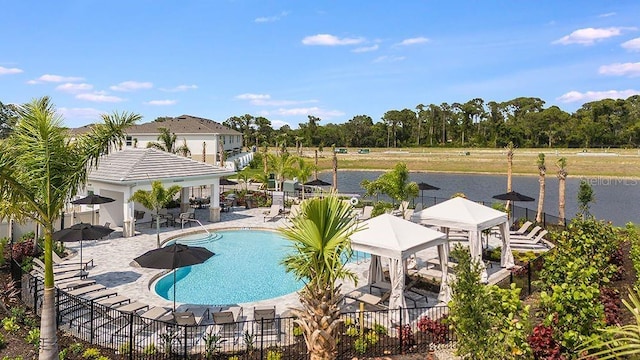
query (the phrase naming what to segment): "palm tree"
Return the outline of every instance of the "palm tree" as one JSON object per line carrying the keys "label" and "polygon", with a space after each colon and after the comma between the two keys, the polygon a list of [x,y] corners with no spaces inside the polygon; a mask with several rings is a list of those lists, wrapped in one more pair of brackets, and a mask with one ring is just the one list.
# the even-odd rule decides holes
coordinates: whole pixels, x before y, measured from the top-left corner
{"label": "palm tree", "polygon": [[302,200],[304,200],[305,192],[304,184],[308,181],[314,171],[314,167],[308,163],[302,158],[297,158],[297,169],[295,169],[295,174],[296,176],[302,184]]}
{"label": "palm tree", "polygon": [[157,138],[158,142],[150,142],[147,144],[147,148],[152,148],[163,151],[171,153],[175,153],[176,142],[177,140],[177,136],[175,133],[171,133],[169,129],[162,127],[157,128],[160,132]]}
{"label": "palm tree", "polygon": [[335,150],[335,143],[332,147],[333,158],[332,159],[332,167],[333,173],[332,180],[333,182],[332,187],[333,191],[337,192],[338,190],[338,178],[337,180],[338,163],[337,154]]}
{"label": "palm tree", "polygon": [[104,123],[92,125],[89,133],[76,136],[74,141],[69,141],[70,135],[47,96],[18,107],[18,120],[12,134],[0,144],[0,212],[0,216],[12,216],[18,219],[32,219],[44,229],[44,250],[45,272],[43,301],[41,317],[39,359],[58,360],[58,350],[52,254],[54,225],[68,200],[81,188],[86,184],[89,171],[97,165],[100,157],[119,147],[124,139],[126,129],[140,119],[141,115],[126,113],[115,113],[101,116]]}
{"label": "palm tree", "polygon": [[[191,152],[187,144],[186,138],[183,138],[183,142],[181,146],[180,146],[175,149],[175,153],[180,155],[184,157],[188,157],[191,153]],[[204,146],[203,148],[203,153],[204,151]]]}
{"label": "palm tree", "polygon": [[161,181],[153,181],[151,191],[143,190],[137,190],[128,201],[134,201],[139,203],[148,209],[155,211],[157,240],[157,246],[160,247],[160,235],[159,237],[160,220],[159,211],[167,205],[171,201],[174,199],[175,195],[181,191],[181,187],[177,185],[173,185],[167,189],[164,188]]}
{"label": "palm tree", "polygon": [[[505,148],[507,157],[507,192],[511,192],[512,190],[512,175],[513,161],[514,151],[515,147],[512,141],[510,141]],[[508,214],[509,212],[510,204],[510,200],[506,202],[506,208]]]}
{"label": "palm tree", "polygon": [[328,197],[309,199],[302,202],[300,216],[293,218],[291,226],[280,230],[281,234],[292,243],[293,252],[282,260],[287,272],[292,272],[298,280],[304,281],[305,285],[299,293],[302,308],[292,309],[295,321],[303,330],[304,337],[311,360],[333,359],[337,356],[336,337],[338,328],[341,323],[339,306],[343,297],[340,292],[340,285],[336,284],[337,280],[348,279],[355,281],[357,275],[345,267],[345,259],[351,257],[350,236],[357,231],[355,218],[351,214],[351,205],[340,200],[333,194]]}
{"label": "palm tree", "polygon": [[281,190],[286,177],[295,175],[295,169],[294,167],[296,159],[293,155],[292,157],[288,152],[284,152],[279,155],[268,154],[268,167],[270,171],[274,173],[276,177],[276,190]]}
{"label": "palm tree", "polygon": [[566,169],[567,159],[564,157],[562,157],[557,160],[558,171],[557,176],[559,180],[559,225],[565,225],[565,201],[566,183],[566,179],[568,175]]}
{"label": "palm tree", "polygon": [[539,173],[539,196],[537,209],[536,220],[537,223],[542,223],[542,218],[544,209],[545,189],[545,177],[546,173],[545,158],[545,153],[539,153],[537,161],[537,165]]}

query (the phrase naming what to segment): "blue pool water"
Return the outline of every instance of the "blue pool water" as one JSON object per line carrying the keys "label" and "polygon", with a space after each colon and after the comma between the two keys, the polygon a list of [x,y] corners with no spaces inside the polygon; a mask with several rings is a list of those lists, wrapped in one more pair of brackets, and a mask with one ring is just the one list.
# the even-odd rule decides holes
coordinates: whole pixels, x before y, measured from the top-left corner
{"label": "blue pool water", "polygon": [[[280,262],[289,250],[289,242],[275,232],[250,230],[217,231],[214,238],[207,239],[207,234],[196,234],[178,238],[174,242],[205,247],[216,254],[203,264],[178,269],[176,275],[176,302],[195,304],[220,305],[250,302],[272,298],[298,291],[304,284],[295,280],[292,274],[286,272]],[[173,272],[156,281],[155,292],[165,299],[173,300]]]}

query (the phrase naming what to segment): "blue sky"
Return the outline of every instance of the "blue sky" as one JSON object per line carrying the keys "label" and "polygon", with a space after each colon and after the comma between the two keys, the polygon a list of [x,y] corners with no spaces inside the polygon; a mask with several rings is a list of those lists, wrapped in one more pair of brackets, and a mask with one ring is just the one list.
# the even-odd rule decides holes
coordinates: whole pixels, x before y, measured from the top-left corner
{"label": "blue sky", "polygon": [[522,96],[541,97],[548,106],[555,105],[572,112],[585,102],[607,97],[627,97],[640,92],[640,4],[637,0],[529,1],[192,1],[2,1],[3,16],[0,25],[0,102],[21,103],[46,95],[52,97],[67,126],[77,127],[97,120],[98,114],[115,110],[140,113],[147,122],[159,116],[193,115],[220,121],[246,113],[269,118],[276,129],[286,122],[295,128],[312,114],[321,118],[322,123],[342,123],[357,115],[370,115],[376,122],[387,110],[413,108],[419,104],[463,102],[479,96],[485,100],[503,101]]}

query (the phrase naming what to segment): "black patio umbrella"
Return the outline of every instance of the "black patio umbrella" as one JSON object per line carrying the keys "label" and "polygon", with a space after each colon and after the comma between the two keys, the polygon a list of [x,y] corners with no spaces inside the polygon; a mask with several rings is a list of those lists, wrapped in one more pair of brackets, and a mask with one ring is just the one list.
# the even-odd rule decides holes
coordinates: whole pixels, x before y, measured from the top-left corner
{"label": "black patio umbrella", "polygon": [[331,186],[331,183],[326,182],[320,179],[315,179],[304,183],[304,186]]}
{"label": "black patio umbrella", "polygon": [[168,246],[151,250],[133,260],[142,267],[156,269],[169,269],[174,271],[174,287],[173,306],[175,312],[176,292],[176,273],[175,269],[179,268],[203,263],[215,254],[204,247],[194,247],[182,244],[174,244]]}
{"label": "black patio umbrella", "polygon": [[419,184],[418,182],[418,187],[421,192],[422,202],[424,205],[424,196],[423,191],[428,190],[438,190],[441,188],[428,184],[429,183],[420,182]]}
{"label": "black patio umbrella", "polygon": [[[111,198],[102,196],[95,194],[91,194],[87,196],[70,202],[73,204],[78,205],[82,204],[83,205],[90,205],[103,204],[113,202],[116,200]],[[92,210],[92,225],[94,222],[94,213]]]}
{"label": "black patio umbrella", "polygon": [[509,201],[522,201],[527,202],[534,201],[535,199],[531,197],[524,195],[514,191],[511,191],[506,193],[493,196],[494,199]]}
{"label": "black patio umbrella", "polygon": [[224,186],[226,186],[237,185],[238,183],[234,181],[226,179],[227,178],[220,178],[219,182],[220,186],[223,186],[223,193],[224,191]]}
{"label": "black patio umbrella", "polygon": [[104,226],[84,223],[73,224],[71,227],[57,231],[52,234],[52,238],[54,241],[69,242],[73,242],[80,241],[80,266],[83,267],[82,258],[82,240],[96,240],[108,235],[115,230]]}

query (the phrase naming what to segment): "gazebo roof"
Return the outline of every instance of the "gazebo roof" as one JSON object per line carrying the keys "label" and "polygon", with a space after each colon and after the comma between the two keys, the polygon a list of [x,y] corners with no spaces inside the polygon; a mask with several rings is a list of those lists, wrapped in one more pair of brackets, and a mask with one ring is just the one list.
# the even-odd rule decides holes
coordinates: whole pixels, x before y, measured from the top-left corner
{"label": "gazebo roof", "polygon": [[174,179],[188,177],[219,177],[231,175],[235,173],[224,168],[196,161],[170,153],[150,148],[128,148],[102,157],[99,161],[97,168],[92,169],[89,175],[89,180],[99,181],[116,184],[134,183],[141,181]]}
{"label": "gazebo roof", "polygon": [[507,221],[507,214],[501,211],[496,210],[461,197],[456,197],[451,199],[414,213],[411,218],[412,220],[420,223],[472,231],[480,231],[489,228]]}

